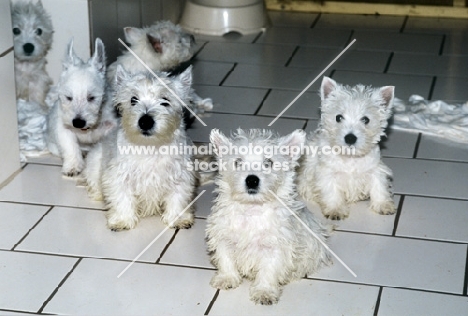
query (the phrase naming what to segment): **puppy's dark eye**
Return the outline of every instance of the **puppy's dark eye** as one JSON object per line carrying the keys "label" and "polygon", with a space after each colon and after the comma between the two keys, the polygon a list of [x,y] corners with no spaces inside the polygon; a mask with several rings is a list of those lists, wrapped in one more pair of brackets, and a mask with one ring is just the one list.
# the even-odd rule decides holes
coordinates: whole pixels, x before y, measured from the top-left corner
{"label": "puppy's dark eye", "polygon": [[163,101],[159,104],[162,106],[166,107],[170,106],[169,100],[167,98],[163,97],[162,100]]}
{"label": "puppy's dark eye", "polygon": [[43,32],[44,31],[40,28],[37,28],[36,30],[36,34],[39,36],[41,36]]}
{"label": "puppy's dark eye", "polygon": [[74,99],[70,96],[65,96],[66,100],[71,101]]}
{"label": "puppy's dark eye", "polygon": [[234,166],[235,168],[239,168],[242,164],[242,159],[240,158],[238,158],[234,160]]}
{"label": "puppy's dark eye", "polygon": [[336,116],[336,122],[338,122],[338,123],[342,121],[344,118],[341,114],[340,114]]}
{"label": "puppy's dark eye", "polygon": [[132,106],[136,105],[138,103],[139,99],[136,97],[132,97],[130,101]]}
{"label": "puppy's dark eye", "polygon": [[366,125],[370,122],[369,118],[365,116],[361,118],[361,121]]}
{"label": "puppy's dark eye", "polygon": [[14,29],[13,27],[13,33],[14,35],[18,35],[21,34],[21,30],[19,28],[15,27]]}
{"label": "puppy's dark eye", "polygon": [[87,97],[87,101],[90,102],[94,101],[95,99],[95,97],[90,95],[90,96]]}
{"label": "puppy's dark eye", "polygon": [[271,168],[273,164],[273,161],[271,159],[267,158],[265,160],[264,158],[263,165],[266,168]]}

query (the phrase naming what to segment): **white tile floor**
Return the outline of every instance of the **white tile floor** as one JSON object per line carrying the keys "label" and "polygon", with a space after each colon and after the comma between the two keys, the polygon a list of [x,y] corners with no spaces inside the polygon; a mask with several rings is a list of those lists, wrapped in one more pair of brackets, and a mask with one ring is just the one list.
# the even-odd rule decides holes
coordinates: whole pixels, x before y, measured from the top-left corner
{"label": "white tile floor", "polygon": [[[279,304],[272,306],[256,306],[248,298],[248,281],[236,290],[217,291],[208,284],[214,272],[205,250],[204,229],[211,205],[213,185],[205,187],[207,191],[197,203],[196,224],[191,230],[167,231],[121,278],[116,277],[146,245],[165,228],[156,217],[143,219],[133,231],[115,233],[106,229],[103,205],[89,200],[84,189],[61,177],[58,159],[43,158],[32,160],[13,181],[0,191],[0,314],[31,313],[73,314],[223,315],[227,314],[272,315],[468,315],[467,277],[468,211],[468,147],[412,133],[392,131],[382,145],[385,161],[394,171],[395,202],[399,209],[395,216],[381,216],[371,213],[365,201],[354,205],[349,218],[340,223],[329,245],[358,274],[355,279],[338,263],[285,287]],[[380,16],[354,16],[270,13],[273,25],[265,34],[244,37],[230,36],[223,38],[198,37],[201,49],[195,64],[195,87],[202,97],[212,97],[216,105],[212,113],[205,115],[206,128],[197,122],[189,133],[196,142],[207,142],[210,128],[217,127],[227,132],[240,126],[266,128],[273,118],[355,37],[358,42],[326,73],[340,82],[351,84],[396,85],[396,97],[407,98],[412,94],[419,94],[427,98],[451,101],[467,101],[468,21]],[[299,127],[312,131],[317,124],[319,103],[317,83],[272,126],[283,134]],[[310,209],[321,217],[318,207],[311,204]]]}

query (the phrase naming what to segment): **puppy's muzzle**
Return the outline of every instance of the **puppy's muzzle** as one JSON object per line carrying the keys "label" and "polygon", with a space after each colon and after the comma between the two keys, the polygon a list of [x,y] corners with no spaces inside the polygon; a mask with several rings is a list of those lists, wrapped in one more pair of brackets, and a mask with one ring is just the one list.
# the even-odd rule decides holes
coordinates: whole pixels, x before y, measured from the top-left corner
{"label": "puppy's muzzle", "polygon": [[260,180],[257,176],[253,175],[249,175],[245,180],[247,191],[250,194],[254,194],[258,193],[258,189],[260,181]]}
{"label": "puppy's muzzle", "polygon": [[73,127],[80,129],[84,129],[86,125],[87,122],[81,118],[77,117],[72,120]]}
{"label": "puppy's muzzle", "polygon": [[144,135],[149,135],[149,131],[154,127],[155,122],[153,118],[150,115],[146,114],[142,116],[141,116],[138,122],[138,125],[139,127],[142,131]]}
{"label": "puppy's muzzle", "polygon": [[34,51],[35,47],[34,45],[30,43],[27,43],[23,45],[23,50],[26,55],[31,55]]}
{"label": "puppy's muzzle", "polygon": [[354,145],[356,143],[357,139],[357,138],[354,134],[350,133],[348,134],[344,137],[345,143],[346,141],[346,144],[350,145]]}

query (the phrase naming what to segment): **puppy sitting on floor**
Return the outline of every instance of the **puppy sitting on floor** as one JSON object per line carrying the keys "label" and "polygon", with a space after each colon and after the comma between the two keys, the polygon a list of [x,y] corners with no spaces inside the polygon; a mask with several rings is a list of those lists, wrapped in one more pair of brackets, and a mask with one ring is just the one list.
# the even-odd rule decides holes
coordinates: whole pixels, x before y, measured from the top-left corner
{"label": "puppy sitting on floor", "polygon": [[186,134],[183,119],[183,105],[180,101],[186,102],[191,88],[191,67],[177,77],[168,77],[163,73],[158,74],[164,85],[148,71],[135,74],[127,73],[122,67],[117,66],[114,101],[122,116],[120,127],[111,133],[88,154],[85,174],[89,195],[95,199],[103,199],[108,209],[107,224],[110,229],[116,231],[135,228],[140,217],[159,214],[163,222],[172,228],[190,228],[194,220],[193,209],[189,207],[195,192],[195,173],[187,168],[191,160],[191,154],[185,152],[167,153],[162,149],[185,147],[192,144]]}
{"label": "puppy sitting on floor", "polygon": [[[297,199],[294,169],[300,156],[300,148],[305,140],[305,132],[298,130],[287,136],[279,137],[269,131],[261,130],[244,131],[239,129],[233,138],[228,138],[216,129],[211,132],[210,139],[218,156],[219,176],[215,181],[218,195],[207,221],[206,239],[213,264],[219,269],[210,282],[213,287],[225,290],[240,286],[243,276],[251,280],[250,297],[253,302],[268,305],[278,302],[281,292],[281,287],[291,281],[316,272],[320,267],[332,263],[327,250],[308,230],[312,230],[323,243],[328,236],[330,229],[320,224],[302,202]],[[248,152],[244,151],[250,146],[255,150]],[[233,147],[239,150],[229,150]]]}
{"label": "puppy sitting on floor", "polygon": [[322,101],[321,109],[322,113],[318,130],[312,133],[309,145],[318,148],[317,154],[305,154],[298,173],[298,191],[305,200],[318,202],[325,217],[335,220],[345,219],[349,214],[349,203],[370,198],[370,209],[379,214],[395,214],[395,209],[391,183],[392,171],[381,161],[379,143],[391,113],[394,96],[394,86],[389,86],[374,88],[358,85],[353,87],[340,85],[328,77],[323,78],[320,93]]}

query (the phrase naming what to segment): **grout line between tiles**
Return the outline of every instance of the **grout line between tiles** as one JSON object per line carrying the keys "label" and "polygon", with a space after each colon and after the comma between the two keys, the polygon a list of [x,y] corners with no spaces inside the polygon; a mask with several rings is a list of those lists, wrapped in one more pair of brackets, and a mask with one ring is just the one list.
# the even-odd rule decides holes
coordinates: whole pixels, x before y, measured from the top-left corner
{"label": "grout line between tiles", "polygon": [[29,165],[30,164],[34,165],[47,166],[56,167],[60,167],[63,165],[59,164],[47,163],[39,162],[35,162],[34,161],[26,163]]}
{"label": "grout line between tiles", "polygon": [[383,289],[382,285],[379,289],[379,290],[375,306],[374,310],[374,314],[372,315],[377,316],[378,314],[378,313],[380,305],[381,297]]}
{"label": "grout line between tiles", "polygon": [[218,288],[215,293],[206,310],[204,314],[204,315],[208,315],[218,296],[220,291]]}
{"label": "grout line between tiles", "polygon": [[[0,308],[0,312],[8,312],[13,313],[28,314],[32,314],[36,315],[39,313],[33,312],[20,310],[6,309]],[[42,313],[39,315],[53,315],[55,314],[46,313]]]}
{"label": "grout line between tiles", "polygon": [[399,33],[403,33],[406,27],[408,19],[409,19],[409,16],[405,16],[405,18],[401,27]]}
{"label": "grout line between tiles", "polygon": [[53,298],[58,291],[59,289],[65,282],[68,278],[73,272],[78,265],[82,260],[82,258],[79,258],[70,271],[69,271],[58,285],[51,294],[46,300],[38,311],[37,313],[42,313],[42,312],[47,305]]}
{"label": "grout line between tiles", "polygon": [[251,43],[253,44],[257,42],[258,39],[262,36],[264,32],[259,32],[255,38],[253,39]]}
{"label": "grout line between tiles", "polygon": [[173,234],[171,238],[168,242],[164,248],[161,252],[158,258],[155,263],[159,263],[161,259],[167,250],[174,240],[180,229],[177,229]]}
{"label": "grout line between tiles", "polygon": [[[35,203],[30,202],[12,201],[5,200],[1,200],[0,203],[8,203],[21,205],[40,206],[49,207],[53,207],[49,204]],[[105,209],[101,209],[88,207],[72,206],[62,205],[52,205],[55,207],[59,207],[77,209],[85,210],[89,210],[102,211],[100,212],[106,211]]]}
{"label": "grout line between tiles", "polygon": [[443,35],[440,48],[439,52],[439,56],[442,56],[443,55],[444,45],[445,47],[446,36],[444,33]]}
{"label": "grout line between tiles", "polygon": [[284,66],[287,67],[288,67],[293,58],[297,52],[299,48],[299,45],[297,45],[291,54],[291,55],[288,59]]}
{"label": "grout line between tiles", "polygon": [[203,44],[193,56],[192,55],[191,61],[195,61],[194,60],[200,53],[205,47],[208,43],[209,42],[204,42]]}
{"label": "grout line between tiles", "polygon": [[54,207],[55,206],[51,206],[41,217],[28,231],[11,249],[11,251],[14,251],[17,246],[26,238],[34,228],[38,226],[40,222],[44,219],[44,217],[50,213],[50,212]]}
{"label": "grout line between tiles", "polygon": [[257,115],[260,110],[262,107],[265,101],[268,97],[270,94],[272,90],[273,89],[268,89],[268,90],[262,99],[259,105],[253,115]]}
{"label": "grout line between tiles", "polygon": [[467,256],[465,264],[465,276],[463,288],[463,295],[466,296],[467,296],[468,286],[468,244],[467,246]]}
{"label": "grout line between tiles", "polygon": [[239,63],[234,63],[234,65],[232,67],[221,81],[218,86],[222,86],[225,81],[234,70],[238,64]]}
{"label": "grout line between tiles", "polygon": [[394,223],[394,227],[392,232],[392,236],[395,236],[397,229],[399,221],[401,214],[404,201],[405,197],[405,195],[401,195],[400,198],[396,213]]}
{"label": "grout line between tiles", "polygon": [[189,266],[180,264],[164,263],[160,263],[162,262],[153,265],[157,265],[171,267],[176,267],[192,269],[201,270],[214,271],[218,270],[214,267],[211,268],[199,266]]}
{"label": "grout line between tiles", "polygon": [[310,28],[314,28],[318,22],[321,17],[322,14],[320,12],[316,17],[312,23],[312,26],[311,24]]}
{"label": "grout line between tiles", "polygon": [[434,75],[433,77],[430,88],[428,98],[427,100],[432,100],[432,97],[435,86],[437,79],[436,75],[435,77]]}
{"label": "grout line between tiles", "polygon": [[422,136],[422,133],[419,133],[418,136],[415,146],[415,147],[412,158],[413,159],[417,158],[417,155],[419,148]]}
{"label": "grout line between tiles", "polygon": [[389,69],[391,63],[394,56],[394,52],[391,52],[390,56],[389,57],[386,65],[384,69],[383,73],[387,73]]}

